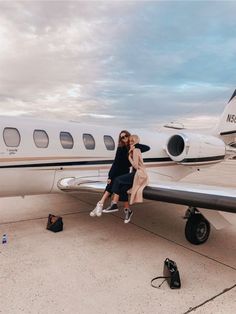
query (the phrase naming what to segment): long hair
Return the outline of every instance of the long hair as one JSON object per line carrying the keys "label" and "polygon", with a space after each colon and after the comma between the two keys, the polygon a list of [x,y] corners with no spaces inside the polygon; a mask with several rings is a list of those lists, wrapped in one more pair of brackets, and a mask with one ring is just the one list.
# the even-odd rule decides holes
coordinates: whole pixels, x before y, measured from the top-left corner
{"label": "long hair", "polygon": [[[127,145],[122,141],[121,136],[122,133],[125,133],[125,136],[126,134],[129,138],[131,134],[126,130],[122,130],[119,134],[118,143],[118,147],[122,147]],[[128,142],[128,146],[129,148],[129,144]]]}

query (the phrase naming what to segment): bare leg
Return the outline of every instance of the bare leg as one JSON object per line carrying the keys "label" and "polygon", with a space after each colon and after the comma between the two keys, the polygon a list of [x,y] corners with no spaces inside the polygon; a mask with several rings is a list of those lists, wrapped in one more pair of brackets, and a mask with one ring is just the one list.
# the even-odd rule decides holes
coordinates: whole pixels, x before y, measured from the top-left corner
{"label": "bare leg", "polygon": [[112,201],[114,203],[118,203],[119,199],[119,195],[118,194],[114,194]]}
{"label": "bare leg", "polygon": [[105,200],[110,196],[110,193],[107,191],[106,190],[102,197],[100,201],[99,202],[103,204],[104,204]]}
{"label": "bare leg", "polygon": [[125,202],[124,203],[124,207],[125,209],[129,208],[129,202],[127,201]]}

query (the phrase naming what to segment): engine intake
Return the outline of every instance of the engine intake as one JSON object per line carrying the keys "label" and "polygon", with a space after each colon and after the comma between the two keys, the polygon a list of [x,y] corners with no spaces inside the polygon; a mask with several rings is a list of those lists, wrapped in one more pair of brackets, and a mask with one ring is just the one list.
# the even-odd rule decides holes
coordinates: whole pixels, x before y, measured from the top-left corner
{"label": "engine intake", "polygon": [[170,155],[175,157],[181,155],[183,153],[185,146],[185,142],[182,136],[178,135],[175,135],[171,137],[167,145],[167,150],[169,154]]}
{"label": "engine intake", "polygon": [[178,162],[182,164],[193,164],[202,162],[206,163],[210,163],[219,161],[224,159],[225,153],[225,146],[224,142],[220,139],[216,137],[209,135],[198,134],[192,133],[188,133],[184,134],[176,134],[170,137],[167,143],[166,147],[166,151],[170,158],[174,161]]}

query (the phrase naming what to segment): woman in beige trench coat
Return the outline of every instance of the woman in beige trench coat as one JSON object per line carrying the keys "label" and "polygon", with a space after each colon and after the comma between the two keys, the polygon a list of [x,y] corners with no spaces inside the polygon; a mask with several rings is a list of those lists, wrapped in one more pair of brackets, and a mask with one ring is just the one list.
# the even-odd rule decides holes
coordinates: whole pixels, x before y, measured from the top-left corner
{"label": "woman in beige trench coat", "polygon": [[143,202],[143,190],[148,184],[148,177],[143,161],[142,155],[140,149],[134,147],[135,144],[139,143],[139,137],[136,135],[132,135],[130,138],[130,144],[131,146],[129,156],[129,160],[133,168],[136,170],[133,182],[133,186],[132,186],[130,202],[131,205],[135,203],[142,202]]}

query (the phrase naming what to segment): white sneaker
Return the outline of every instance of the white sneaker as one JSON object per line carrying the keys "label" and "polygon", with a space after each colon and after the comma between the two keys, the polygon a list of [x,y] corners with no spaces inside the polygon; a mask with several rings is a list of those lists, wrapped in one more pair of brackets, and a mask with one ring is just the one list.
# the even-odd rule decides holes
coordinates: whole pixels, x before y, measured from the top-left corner
{"label": "white sneaker", "polygon": [[98,216],[99,218],[102,214],[103,204],[99,202],[98,202],[96,206],[93,211],[90,212],[90,216],[93,217]]}
{"label": "white sneaker", "polygon": [[103,204],[99,202],[98,201],[96,208],[96,214],[99,218],[102,214],[103,208]]}

